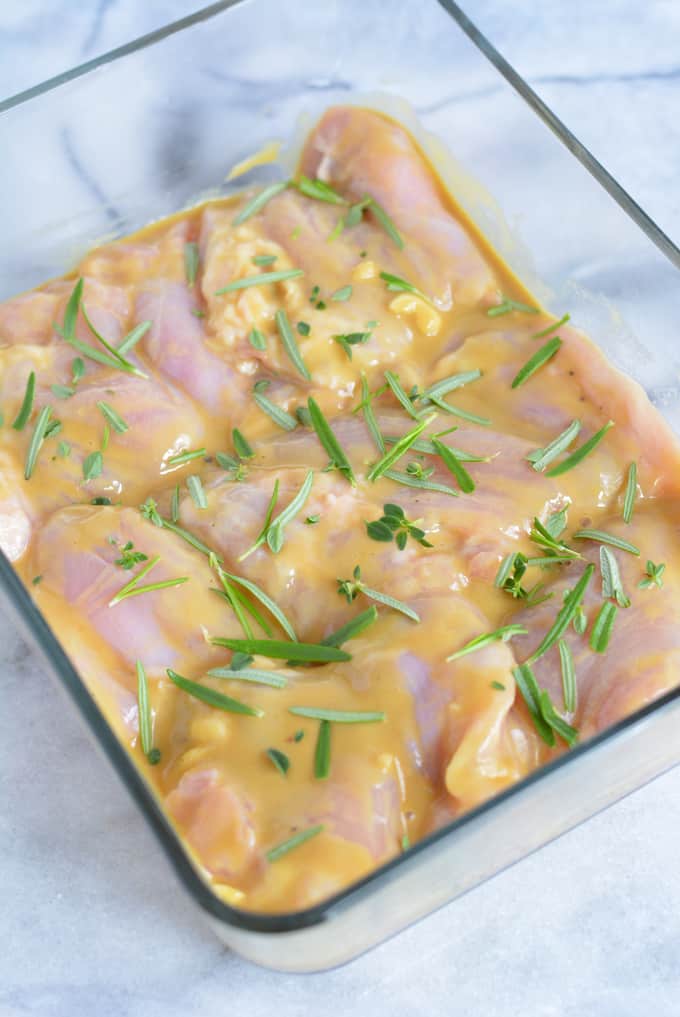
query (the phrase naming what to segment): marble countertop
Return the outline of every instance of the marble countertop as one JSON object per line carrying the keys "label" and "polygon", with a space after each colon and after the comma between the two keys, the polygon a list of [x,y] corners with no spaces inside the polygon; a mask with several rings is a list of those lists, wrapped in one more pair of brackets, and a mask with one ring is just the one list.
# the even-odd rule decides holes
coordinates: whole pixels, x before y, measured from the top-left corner
{"label": "marble countertop", "polygon": [[[502,1017],[518,1013],[531,1017],[677,1017],[680,995],[680,871],[677,861],[680,820],[680,769],[676,769],[349,966],[324,974],[300,977],[259,970],[223,948],[181,894],[166,860],[107,763],[92,749],[80,723],[8,620],[0,617],[3,704],[0,713],[0,886],[2,890],[0,970],[0,1017],[80,1017],[216,1017],[226,1012],[285,1017],[321,1010],[333,1017],[427,1014]],[[605,0],[596,6],[585,0],[468,0],[468,13],[560,116],[676,242],[680,239],[680,192],[676,183],[680,156],[680,6],[673,0]],[[194,9],[190,0],[92,0],[78,4],[30,0],[0,9],[0,100]]]}

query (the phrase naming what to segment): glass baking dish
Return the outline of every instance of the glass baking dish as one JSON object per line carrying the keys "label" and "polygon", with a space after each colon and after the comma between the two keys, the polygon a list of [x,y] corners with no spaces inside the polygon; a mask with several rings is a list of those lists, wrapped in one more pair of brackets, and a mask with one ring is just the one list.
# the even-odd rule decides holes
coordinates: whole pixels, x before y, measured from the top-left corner
{"label": "glass baking dish", "polygon": [[[619,366],[638,379],[677,431],[679,422],[677,321],[680,317],[680,252],[541,102],[452,2],[432,0],[394,2],[388,17],[380,0],[354,5],[350,20],[343,2],[303,0],[294,10],[276,0],[234,0],[217,4],[0,104],[1,195],[4,242],[0,248],[0,300],[65,271],[95,242],[124,234],[210,194],[229,193],[224,179],[229,167],[273,138],[299,137],[323,108],[337,101],[375,105],[414,125],[420,141],[465,209],[524,281],[557,316],[566,309]],[[286,971],[312,971],[342,963],[462,893],[644,783],[680,760],[680,690],[667,695],[440,830],[340,894],[304,912],[278,915],[252,914],[227,905],[214,894],[177,835],[7,560],[0,556],[0,587],[6,607],[69,696],[154,830],[181,883],[224,942],[248,959]],[[259,170],[245,180],[267,180],[267,170]]]}

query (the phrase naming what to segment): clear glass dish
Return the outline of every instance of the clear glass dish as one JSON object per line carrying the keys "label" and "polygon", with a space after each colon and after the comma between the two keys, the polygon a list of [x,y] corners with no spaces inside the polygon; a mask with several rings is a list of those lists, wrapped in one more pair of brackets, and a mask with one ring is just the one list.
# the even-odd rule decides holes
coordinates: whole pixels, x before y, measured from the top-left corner
{"label": "clear glass dish", "polygon": [[[337,101],[376,105],[411,123],[413,115],[455,155],[420,130],[418,137],[461,203],[509,263],[553,312],[570,314],[622,369],[634,376],[677,430],[680,417],[676,323],[680,316],[680,252],[529,89],[452,2],[408,0],[391,5],[388,17],[380,0],[366,0],[348,22],[343,2],[302,2],[295,10],[274,0],[227,0],[0,104],[1,196],[4,242],[0,248],[0,300],[62,272],[98,240],[126,233],[211,193],[227,193],[224,177],[230,166],[273,138],[294,138],[325,107]],[[680,689],[667,695],[417,844],[413,849],[331,899],[304,912],[280,915],[252,914],[227,905],[212,892],[7,560],[0,556],[0,591],[6,606],[68,694],[154,830],[181,883],[227,945],[256,962],[287,971],[313,971],[344,962],[465,891],[590,816],[680,760]]]}

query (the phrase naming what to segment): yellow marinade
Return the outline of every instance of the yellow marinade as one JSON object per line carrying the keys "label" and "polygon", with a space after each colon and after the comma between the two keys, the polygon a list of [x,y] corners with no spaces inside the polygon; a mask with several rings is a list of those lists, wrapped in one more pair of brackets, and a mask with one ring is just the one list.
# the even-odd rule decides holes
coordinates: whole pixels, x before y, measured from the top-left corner
{"label": "yellow marinade", "polygon": [[372,110],[334,106],[309,133],[294,181],[189,210],[87,254],[72,274],[1,304],[0,542],[115,729],[152,785],[200,869],[224,900],[265,913],[297,910],[324,899],[545,762],[673,687],[680,662],[680,603],[677,526],[678,444],[638,386],[615,370],[568,320],[544,313],[465,217],[403,126]]}

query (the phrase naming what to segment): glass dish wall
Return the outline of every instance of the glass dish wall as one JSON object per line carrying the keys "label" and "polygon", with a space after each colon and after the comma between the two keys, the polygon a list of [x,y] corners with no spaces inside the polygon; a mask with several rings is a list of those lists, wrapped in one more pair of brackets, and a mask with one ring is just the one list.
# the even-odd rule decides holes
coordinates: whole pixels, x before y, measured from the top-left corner
{"label": "glass dish wall", "polygon": [[[269,140],[297,138],[325,107],[335,102],[370,104],[423,126],[418,135],[457,197],[517,272],[558,316],[567,310],[620,367],[634,375],[677,429],[680,418],[677,382],[680,354],[673,337],[680,314],[680,253],[592,163],[574,139],[534,102],[527,88],[474,31],[451,3],[408,0],[386,6],[375,0],[353,5],[350,19],[343,1],[284,5],[276,0],[220,4],[16,100],[0,105],[0,192],[5,243],[0,247],[0,300],[62,272],[96,242],[128,232],[211,193],[228,193],[223,179],[231,166]],[[680,760],[680,697],[674,693],[441,831],[336,898],[304,913],[279,916],[251,915],[230,907],[214,896],[184,852],[179,840],[5,559],[1,559],[0,582],[6,603],[69,694],[156,832],[183,884],[226,943],[257,962],[289,970],[312,970],[342,962],[463,892]],[[266,169],[244,179],[266,181]]]}

